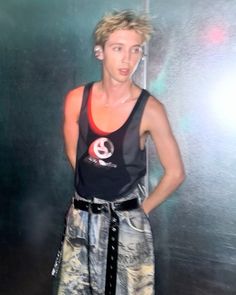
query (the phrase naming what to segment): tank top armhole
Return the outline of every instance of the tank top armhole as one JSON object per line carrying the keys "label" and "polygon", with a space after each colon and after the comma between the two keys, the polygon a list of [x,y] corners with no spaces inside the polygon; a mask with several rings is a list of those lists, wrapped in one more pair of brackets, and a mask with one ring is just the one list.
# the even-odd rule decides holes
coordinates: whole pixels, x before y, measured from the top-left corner
{"label": "tank top armhole", "polygon": [[[85,84],[83,92],[82,101],[80,113],[82,113],[85,108],[86,108],[88,101],[89,93],[91,88],[94,83],[95,82],[90,82],[86,84]],[[79,123],[80,119],[80,117],[78,120]]]}
{"label": "tank top armhole", "polygon": [[[82,101],[79,118],[78,119],[77,121],[79,130],[81,128],[85,129],[84,130],[84,132],[87,128],[86,120],[85,122],[84,120],[84,116],[86,116],[86,109],[88,98],[89,91],[92,86],[94,82],[90,82],[86,84],[85,84],[83,92]],[[74,178],[74,184],[75,188],[77,187],[78,177],[78,163],[79,147],[79,143],[81,135],[80,135],[78,139],[76,150],[76,160]]]}

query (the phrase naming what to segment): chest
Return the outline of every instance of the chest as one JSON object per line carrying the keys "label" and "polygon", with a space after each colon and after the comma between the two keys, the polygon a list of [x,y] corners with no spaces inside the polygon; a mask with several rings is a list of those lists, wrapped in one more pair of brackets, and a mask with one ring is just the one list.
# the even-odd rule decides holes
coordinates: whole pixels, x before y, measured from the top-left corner
{"label": "chest", "polygon": [[90,116],[93,122],[97,128],[105,132],[111,133],[121,128],[128,120],[131,115],[133,107],[134,107],[134,103],[127,103],[122,105],[114,107],[95,105],[91,108]]}

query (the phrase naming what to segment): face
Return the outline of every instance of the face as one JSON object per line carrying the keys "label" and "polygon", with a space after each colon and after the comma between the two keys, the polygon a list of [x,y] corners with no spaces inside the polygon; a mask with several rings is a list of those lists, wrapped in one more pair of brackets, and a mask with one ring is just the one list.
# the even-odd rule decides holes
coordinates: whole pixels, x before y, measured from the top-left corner
{"label": "face", "polygon": [[129,80],[136,69],[141,58],[142,58],[143,52],[142,46],[143,42],[142,36],[134,30],[117,30],[112,33],[109,37],[104,46],[103,50],[101,54],[101,58],[103,62],[103,72],[104,78],[110,78],[113,80],[121,83]]}

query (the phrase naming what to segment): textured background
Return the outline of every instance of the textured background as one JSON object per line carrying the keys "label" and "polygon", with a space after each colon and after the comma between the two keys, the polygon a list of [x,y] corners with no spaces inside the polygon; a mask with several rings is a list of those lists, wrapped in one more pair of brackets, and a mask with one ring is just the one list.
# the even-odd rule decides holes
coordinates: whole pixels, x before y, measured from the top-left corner
{"label": "textured background", "polygon": [[[169,295],[210,295],[214,294],[221,295],[236,294],[236,284],[235,280],[236,268],[236,162],[236,86],[235,82],[236,72],[236,1],[208,0],[196,1],[192,0],[184,1],[167,0],[169,1],[150,1],[150,10],[156,29],[156,33],[150,45],[150,54],[148,66],[148,87],[165,105],[171,122],[182,152],[187,174],[187,178],[183,186],[162,206],[156,210],[152,217],[156,237],[158,278],[160,289],[160,294]],[[162,169],[154,162],[150,161],[150,174],[151,184],[155,184],[155,178]],[[151,149],[150,155],[152,161],[154,155]]]}
{"label": "textured background", "polygon": [[[148,5],[156,30],[149,47],[149,54],[146,67],[142,64],[135,78],[143,85],[146,77],[147,88],[164,103],[182,152],[187,174],[186,182],[167,202],[153,212],[151,216],[156,246],[157,289],[159,295],[223,295],[236,294],[236,198],[236,90],[235,86],[236,68],[236,1],[231,0],[184,0],[127,1],[43,0],[11,0],[0,2],[0,192],[1,196],[0,217],[0,295],[48,295],[52,293],[52,283],[49,275],[63,226],[63,217],[73,192],[73,176],[63,150],[61,124],[64,97],[68,90],[81,83],[99,78],[99,64],[93,56],[91,35],[95,24],[105,12],[115,8],[134,8],[141,11]],[[154,152],[153,145],[149,145],[149,189],[154,186],[162,171]]]}

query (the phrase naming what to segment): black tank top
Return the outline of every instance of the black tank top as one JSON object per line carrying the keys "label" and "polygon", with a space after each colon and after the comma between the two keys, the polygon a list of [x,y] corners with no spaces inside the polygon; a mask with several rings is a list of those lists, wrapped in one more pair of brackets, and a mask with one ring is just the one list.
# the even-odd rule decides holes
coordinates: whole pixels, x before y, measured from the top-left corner
{"label": "black tank top", "polygon": [[125,195],[142,179],[146,172],[146,151],[140,149],[140,138],[139,134],[140,124],[144,108],[148,98],[150,95],[147,91],[143,89],[130,115],[125,123],[116,131],[109,133],[105,133],[97,132],[89,118],[89,115],[88,98],[93,81],[85,86],[79,121],[79,138],[77,146],[77,154],[75,176],[75,188],[78,194],[83,197],[88,199],[96,197],[111,201]]}

